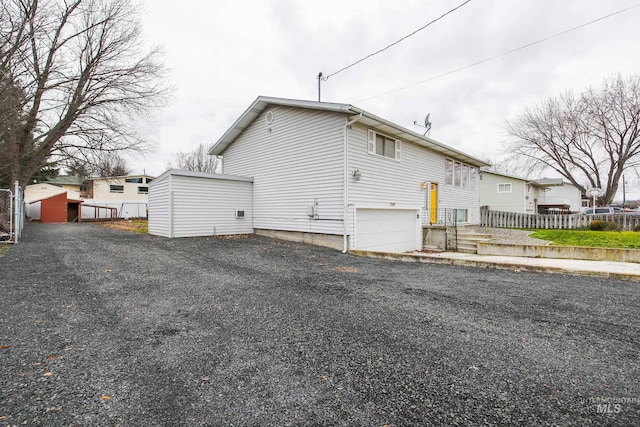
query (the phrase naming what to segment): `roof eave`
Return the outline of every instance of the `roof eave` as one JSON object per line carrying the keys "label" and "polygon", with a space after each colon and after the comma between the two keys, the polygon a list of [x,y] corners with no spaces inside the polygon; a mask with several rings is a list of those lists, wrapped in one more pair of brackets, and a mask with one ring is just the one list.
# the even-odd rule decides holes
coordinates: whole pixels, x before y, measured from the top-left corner
{"label": "roof eave", "polygon": [[414,143],[444,155],[467,163],[473,166],[480,167],[490,166],[490,164],[423,135],[417,133],[349,104],[319,102],[259,96],[209,150],[209,155],[219,155],[266,109],[268,105],[283,105],[293,107],[307,108],[356,115],[362,114],[360,122],[390,136]]}

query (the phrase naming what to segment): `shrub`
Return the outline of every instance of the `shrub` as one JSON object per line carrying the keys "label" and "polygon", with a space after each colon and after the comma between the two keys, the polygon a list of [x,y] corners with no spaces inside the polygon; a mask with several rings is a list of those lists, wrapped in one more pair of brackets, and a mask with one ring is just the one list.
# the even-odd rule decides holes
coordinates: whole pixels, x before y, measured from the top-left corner
{"label": "shrub", "polygon": [[618,231],[619,229],[618,225],[615,223],[610,221],[598,220],[593,220],[589,225],[589,229],[593,231]]}

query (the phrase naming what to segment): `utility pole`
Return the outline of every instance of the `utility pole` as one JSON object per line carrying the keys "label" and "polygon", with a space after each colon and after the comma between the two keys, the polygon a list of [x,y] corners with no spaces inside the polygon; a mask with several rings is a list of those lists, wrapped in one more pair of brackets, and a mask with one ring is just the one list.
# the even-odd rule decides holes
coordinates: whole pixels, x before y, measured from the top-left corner
{"label": "utility pole", "polygon": [[322,101],[321,100],[321,83],[323,75],[322,71],[321,73],[320,71],[317,77],[318,81],[318,102]]}
{"label": "utility pole", "polygon": [[622,181],[623,197],[623,201],[622,206],[624,209],[626,202],[626,194],[625,181],[625,177],[626,176],[622,175]]}

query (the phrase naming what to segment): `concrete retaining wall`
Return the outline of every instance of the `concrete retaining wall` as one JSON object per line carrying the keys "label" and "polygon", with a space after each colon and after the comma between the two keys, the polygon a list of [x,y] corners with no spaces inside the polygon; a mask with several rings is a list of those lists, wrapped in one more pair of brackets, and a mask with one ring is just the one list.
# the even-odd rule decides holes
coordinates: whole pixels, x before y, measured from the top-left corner
{"label": "concrete retaining wall", "polygon": [[447,240],[446,226],[433,225],[431,226],[423,226],[423,246],[426,247],[436,248],[443,251],[447,249],[446,238]]}
{"label": "concrete retaining wall", "polygon": [[310,244],[327,247],[334,249],[341,250],[343,249],[343,236],[316,233],[312,233],[292,231],[273,230],[263,229],[255,229],[254,234],[258,235],[290,241]]}
{"label": "concrete retaining wall", "polygon": [[630,249],[604,248],[588,248],[580,247],[541,245],[534,245],[502,244],[486,242],[479,242],[477,245],[479,255],[490,255],[513,256],[539,258],[573,259],[606,261],[629,262],[640,263],[640,250]]}

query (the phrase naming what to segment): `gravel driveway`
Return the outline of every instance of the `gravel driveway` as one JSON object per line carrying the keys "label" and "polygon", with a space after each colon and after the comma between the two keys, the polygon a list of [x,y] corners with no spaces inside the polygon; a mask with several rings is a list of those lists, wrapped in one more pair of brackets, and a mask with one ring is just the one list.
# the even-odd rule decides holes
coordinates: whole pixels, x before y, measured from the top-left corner
{"label": "gravel driveway", "polygon": [[106,229],[96,225],[31,225],[26,228],[25,239],[0,258],[0,425],[156,426],[291,426],[541,425],[637,425],[640,415],[640,286],[636,283],[589,278],[399,262],[356,257],[328,249],[253,236],[242,239],[194,238],[173,240]]}

